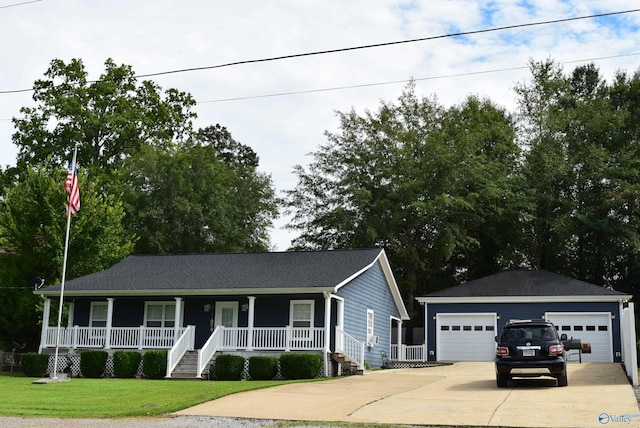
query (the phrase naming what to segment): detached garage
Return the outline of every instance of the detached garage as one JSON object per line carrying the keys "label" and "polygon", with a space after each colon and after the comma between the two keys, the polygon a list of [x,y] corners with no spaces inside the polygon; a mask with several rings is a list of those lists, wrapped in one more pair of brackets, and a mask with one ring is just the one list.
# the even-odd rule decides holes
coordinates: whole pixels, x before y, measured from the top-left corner
{"label": "detached garage", "polygon": [[546,319],[554,323],[559,333],[591,344],[592,354],[582,354],[582,362],[622,362],[631,357],[636,362],[635,331],[632,296],[546,271],[506,271],[416,298],[425,307],[425,343],[427,359],[431,361],[492,361],[495,355],[495,337],[506,322],[512,319]]}

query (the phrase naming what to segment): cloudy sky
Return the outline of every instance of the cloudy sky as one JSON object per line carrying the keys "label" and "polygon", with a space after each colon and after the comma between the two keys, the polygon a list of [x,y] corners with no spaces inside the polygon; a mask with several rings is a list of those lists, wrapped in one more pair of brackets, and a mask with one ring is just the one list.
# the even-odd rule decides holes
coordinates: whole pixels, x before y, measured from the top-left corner
{"label": "cloudy sky", "polygon": [[[131,66],[138,75],[189,68],[208,67],[235,62],[423,38],[433,39],[410,43],[164,75],[150,78],[165,89],[174,88],[191,93],[197,101],[197,128],[218,123],[228,128],[236,140],[253,148],[260,155],[261,169],[271,175],[278,191],[295,187],[296,181],[291,172],[295,164],[307,165],[311,159],[308,154],[326,141],[324,132],[337,130],[336,111],[376,109],[381,100],[395,100],[408,80],[414,78],[418,95],[436,96],[445,107],[461,102],[467,95],[485,96],[512,111],[515,104],[513,86],[528,79],[527,62],[551,58],[569,70],[582,63],[595,62],[605,76],[612,77],[616,70],[636,71],[640,66],[640,12],[452,37],[437,36],[637,9],[640,5],[634,0],[432,0],[416,1],[368,0],[253,0],[91,0],[0,0],[0,166],[15,164],[16,148],[11,141],[13,130],[11,118],[18,116],[20,107],[33,105],[30,92],[6,93],[32,87],[34,81],[42,77],[52,59],[82,58],[91,79],[98,79],[107,58]],[[292,236],[281,228],[287,219],[281,218],[272,232],[273,249],[286,250]]]}

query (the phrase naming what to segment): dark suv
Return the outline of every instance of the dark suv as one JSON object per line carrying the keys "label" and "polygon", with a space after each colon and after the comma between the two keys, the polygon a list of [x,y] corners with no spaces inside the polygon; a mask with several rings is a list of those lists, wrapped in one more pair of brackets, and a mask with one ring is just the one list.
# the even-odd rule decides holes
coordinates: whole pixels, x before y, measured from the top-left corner
{"label": "dark suv", "polygon": [[511,320],[503,328],[500,335],[495,338],[497,342],[495,364],[497,387],[506,387],[508,380],[514,377],[529,377],[548,376],[556,378],[558,386],[567,386],[568,382],[567,375],[567,367],[564,348],[556,329],[552,323],[542,320]]}

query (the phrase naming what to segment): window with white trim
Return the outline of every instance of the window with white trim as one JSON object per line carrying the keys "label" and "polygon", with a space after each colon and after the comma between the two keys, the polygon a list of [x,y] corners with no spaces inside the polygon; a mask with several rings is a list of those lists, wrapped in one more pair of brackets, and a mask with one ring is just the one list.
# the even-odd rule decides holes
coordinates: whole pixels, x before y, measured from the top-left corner
{"label": "window with white trim", "polygon": [[145,318],[144,325],[147,327],[161,327],[172,328],[175,324],[175,314],[176,302],[146,302],[145,307]]}
{"label": "window with white trim", "polygon": [[107,302],[91,302],[90,312],[90,316],[89,327],[106,327],[107,322],[108,306]]}
{"label": "window with white trim", "polygon": [[367,343],[370,344],[374,342],[374,311],[370,309],[367,309]]}
{"label": "window with white trim", "polygon": [[314,327],[314,300],[292,300],[290,303],[290,325],[293,327]]}

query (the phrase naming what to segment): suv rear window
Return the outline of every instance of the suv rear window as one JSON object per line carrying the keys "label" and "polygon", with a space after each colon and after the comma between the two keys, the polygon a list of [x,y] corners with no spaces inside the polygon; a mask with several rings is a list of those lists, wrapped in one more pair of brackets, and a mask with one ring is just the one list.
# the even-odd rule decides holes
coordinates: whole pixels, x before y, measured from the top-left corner
{"label": "suv rear window", "polygon": [[542,325],[538,326],[516,326],[504,329],[504,330],[500,340],[510,342],[527,341],[544,341],[553,340],[557,338],[554,328],[546,325]]}

